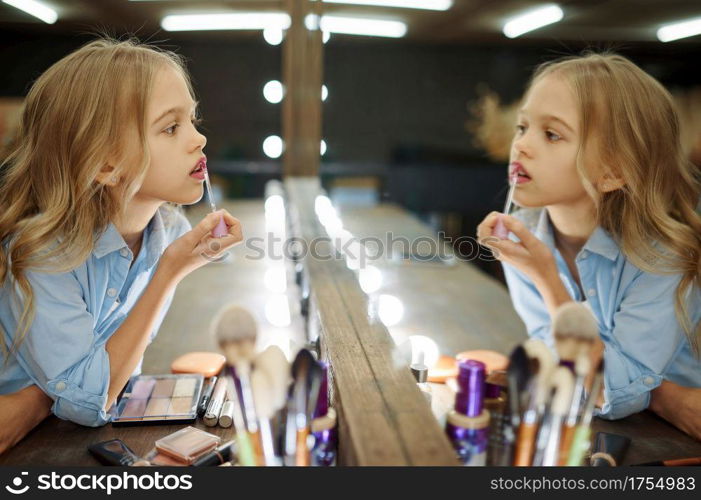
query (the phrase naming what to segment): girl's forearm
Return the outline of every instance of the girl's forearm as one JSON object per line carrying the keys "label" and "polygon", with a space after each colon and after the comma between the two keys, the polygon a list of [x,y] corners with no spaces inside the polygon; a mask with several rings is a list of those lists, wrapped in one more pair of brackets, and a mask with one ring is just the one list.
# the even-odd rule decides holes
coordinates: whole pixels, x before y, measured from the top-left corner
{"label": "girl's forearm", "polygon": [[110,381],[108,391],[108,400],[105,408],[109,408],[114,402],[141,359],[148,344],[149,337],[155,326],[156,321],[170,293],[174,290],[177,283],[176,274],[169,271],[166,265],[161,262],[144,292],[120,327],[115,332],[108,341],[105,346],[110,362]]}
{"label": "girl's forearm", "polygon": [[14,393],[0,396],[0,455],[19,441],[30,431],[50,414],[53,401],[37,385],[33,385]]}

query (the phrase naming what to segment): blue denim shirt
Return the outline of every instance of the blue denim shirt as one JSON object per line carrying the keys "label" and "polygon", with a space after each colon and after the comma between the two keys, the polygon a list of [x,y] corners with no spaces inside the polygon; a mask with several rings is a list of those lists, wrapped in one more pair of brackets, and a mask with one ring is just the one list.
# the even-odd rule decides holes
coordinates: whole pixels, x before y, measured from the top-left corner
{"label": "blue denim shirt", "polygon": [[[604,356],[605,403],[599,412],[599,416],[610,419],[622,418],[647,408],[650,400],[650,391],[659,386],[664,379],[689,387],[701,387],[701,362],[695,358],[687,338],[675,315],[675,293],[681,276],[652,274],[641,270],[626,259],[617,244],[604,229],[597,227],[575,259],[585,297],[581,292],[560,253],[555,246],[552,227],[546,209],[523,209],[514,214],[542,241],[549,247],[555,256],[561,279],[573,300],[585,302],[591,309],[598,323],[601,339],[605,345]],[[503,267],[514,307],[526,325],[529,335],[541,339],[554,349],[550,317],[541,296],[529,278],[508,264]],[[701,317],[701,291],[694,287],[687,297],[688,310],[691,314],[692,324],[696,325]]]}
{"label": "blue denim shirt", "polygon": [[[184,216],[171,206],[163,206],[157,211],[144,232],[141,250],[132,266],[133,255],[114,225],[110,224],[106,230],[96,241],[93,251],[86,261],[73,270],[63,273],[27,272],[34,294],[36,316],[18,351],[0,367],[0,394],[12,393],[35,383],[54,400],[52,411],[58,417],[88,426],[104,425],[110,419],[105,409],[110,378],[110,361],[104,345],[123,322],[149,282],[166,247],[191,228]],[[21,309],[11,291],[11,283],[9,277],[0,290],[0,325],[3,331],[5,345],[9,348],[12,344]],[[171,301],[172,295],[157,319],[151,341],[155,336]],[[134,373],[140,373],[141,361]]]}

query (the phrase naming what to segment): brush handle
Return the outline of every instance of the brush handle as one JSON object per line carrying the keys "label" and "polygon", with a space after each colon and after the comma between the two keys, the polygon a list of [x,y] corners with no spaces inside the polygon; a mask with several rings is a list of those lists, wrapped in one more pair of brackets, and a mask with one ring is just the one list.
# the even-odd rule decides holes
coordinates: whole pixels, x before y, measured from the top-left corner
{"label": "brush handle", "polygon": [[567,465],[568,458],[572,447],[572,444],[576,427],[574,426],[563,425],[562,430],[562,434],[560,444],[559,458],[558,465],[563,466]]}
{"label": "brush handle", "polygon": [[567,462],[567,466],[581,466],[590,445],[590,427],[581,425],[576,428],[574,433],[572,445],[569,457]]}
{"label": "brush handle", "polygon": [[536,423],[522,423],[519,428],[517,439],[513,465],[518,466],[530,466],[531,464],[534,451],[537,428],[538,427]]}
{"label": "brush handle", "polygon": [[266,465],[262,445],[260,432],[256,431],[254,432],[248,432],[252,445],[254,456],[255,454],[256,465]]}
{"label": "brush handle", "polygon": [[238,455],[239,463],[243,466],[257,466],[256,458],[251,440],[249,434],[244,430],[237,430],[236,434],[238,442]]}
{"label": "brush handle", "polygon": [[275,445],[270,420],[266,418],[267,419],[260,419],[259,424],[260,434],[264,458],[266,466],[273,466],[278,465],[277,458],[275,452]]}
{"label": "brush handle", "polygon": [[295,461],[295,465],[300,466],[310,466],[311,462],[309,450],[307,444],[307,439],[309,435],[309,431],[307,427],[303,429],[297,429],[297,440]]}

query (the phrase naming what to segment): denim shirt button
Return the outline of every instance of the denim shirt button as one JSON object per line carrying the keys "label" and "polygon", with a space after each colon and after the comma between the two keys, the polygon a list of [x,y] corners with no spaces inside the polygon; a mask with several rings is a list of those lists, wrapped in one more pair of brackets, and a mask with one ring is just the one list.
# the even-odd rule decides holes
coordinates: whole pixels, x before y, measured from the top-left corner
{"label": "denim shirt button", "polygon": [[649,386],[649,385],[653,385],[655,381],[653,377],[649,376],[648,376],[644,378],[644,383]]}
{"label": "denim shirt button", "polygon": [[61,392],[65,390],[66,388],[66,383],[62,381],[61,381],[56,384],[55,389],[57,392]]}

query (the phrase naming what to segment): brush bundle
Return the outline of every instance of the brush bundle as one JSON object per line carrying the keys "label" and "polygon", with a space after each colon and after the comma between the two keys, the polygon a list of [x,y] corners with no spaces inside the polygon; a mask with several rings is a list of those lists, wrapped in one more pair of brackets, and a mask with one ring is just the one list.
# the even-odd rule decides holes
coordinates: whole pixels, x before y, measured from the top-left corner
{"label": "brush bundle", "polygon": [[553,332],[559,360],[545,343],[537,339],[530,339],[515,348],[511,354],[506,374],[498,374],[499,381],[488,379],[485,364],[475,360],[460,360],[455,409],[449,414],[446,430],[463,465],[535,466],[582,465],[590,444],[590,426],[595,406],[601,394],[603,379],[603,359],[592,352],[592,346],[598,335],[598,328],[591,312],[583,304],[567,303],[558,310],[553,321]]}

